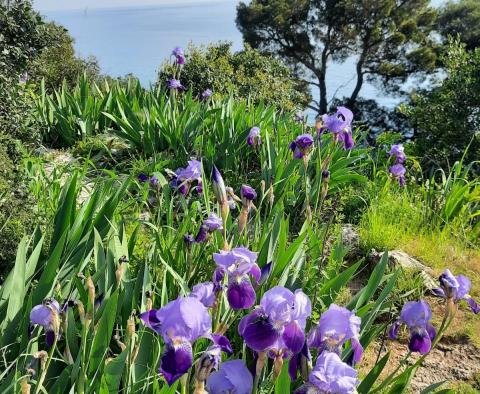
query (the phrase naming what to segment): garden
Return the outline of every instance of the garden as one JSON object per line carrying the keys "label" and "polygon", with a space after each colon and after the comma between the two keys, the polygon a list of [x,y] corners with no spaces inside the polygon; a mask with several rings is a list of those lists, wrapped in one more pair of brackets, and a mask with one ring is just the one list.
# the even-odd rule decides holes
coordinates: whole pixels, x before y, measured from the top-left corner
{"label": "garden", "polygon": [[[0,173],[0,392],[5,393],[332,393],[476,393],[480,388],[480,193],[478,132],[447,166],[433,168],[422,154],[433,141],[424,134],[410,142],[399,132],[384,130],[373,141],[370,127],[347,102],[333,106],[311,123],[301,110],[309,98],[299,93],[288,70],[274,58],[270,61],[250,47],[241,55],[230,55],[228,45],[206,48],[207,55],[229,60],[216,63],[232,70],[229,82],[211,79],[203,51],[175,48],[159,73],[158,83],[146,88],[133,75],[119,80],[99,75],[94,62],[75,58],[63,59],[65,78],[51,77],[55,56],[42,57],[42,53],[62,48],[44,43],[47,27],[27,2],[19,1],[13,7],[2,5],[1,21],[10,27],[1,31],[0,153],[4,167]],[[458,85],[479,86],[480,50],[469,51],[452,38],[443,59],[448,76],[438,90],[416,98],[403,114],[428,129],[433,127],[429,110],[437,113],[443,127],[454,127],[467,120],[442,118],[452,114],[441,106],[464,101],[467,95]],[[478,117],[477,108],[447,107],[461,117],[464,110]],[[448,143],[447,139],[434,153],[441,158]],[[252,63],[255,72],[244,71]]]}

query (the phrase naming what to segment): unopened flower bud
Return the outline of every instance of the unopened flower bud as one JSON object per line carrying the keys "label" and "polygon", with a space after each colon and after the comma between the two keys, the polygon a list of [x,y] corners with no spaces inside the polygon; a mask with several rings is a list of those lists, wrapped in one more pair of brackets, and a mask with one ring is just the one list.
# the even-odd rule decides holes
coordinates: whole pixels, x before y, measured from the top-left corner
{"label": "unopened flower bud", "polygon": [[92,279],[89,275],[86,279],[86,283],[88,295],[89,303],[93,307],[95,303],[95,287]]}
{"label": "unopened flower bud", "polygon": [[22,378],[20,386],[21,390],[21,394],[30,394],[31,390],[31,386],[29,383],[29,378],[27,377],[23,377],[25,378]]}
{"label": "unopened flower bud", "polygon": [[127,321],[127,338],[130,339],[135,335],[135,321],[133,315],[129,317],[129,318]]}

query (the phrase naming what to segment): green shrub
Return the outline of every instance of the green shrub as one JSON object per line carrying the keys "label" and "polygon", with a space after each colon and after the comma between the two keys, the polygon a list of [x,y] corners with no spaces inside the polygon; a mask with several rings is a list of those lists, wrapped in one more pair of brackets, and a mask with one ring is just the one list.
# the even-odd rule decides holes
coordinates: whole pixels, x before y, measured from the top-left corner
{"label": "green shrub", "polygon": [[[249,97],[256,102],[263,101],[267,104],[273,104],[282,109],[293,110],[299,107],[304,108],[312,99],[303,92],[307,89],[299,89],[298,83],[289,70],[282,62],[268,55],[264,55],[248,46],[243,50],[233,54],[230,43],[221,42],[204,47],[189,46],[186,55],[187,60],[181,71],[180,79],[185,86],[193,91],[194,96],[199,96],[206,88],[211,89],[216,95],[225,95],[231,92],[235,98],[245,98]],[[161,67],[158,77],[158,84],[164,85],[176,72],[176,66],[165,62]]]}
{"label": "green shrub", "polygon": [[447,76],[439,86],[429,91],[420,91],[413,96],[411,105],[402,109],[409,119],[414,129],[414,138],[417,156],[421,157],[422,169],[447,168],[464,157],[464,162],[469,163],[480,158],[480,138],[478,132],[480,125],[480,65],[480,48],[468,53],[461,44],[455,42],[450,44],[448,51],[444,59],[446,66]]}
{"label": "green shrub", "polygon": [[34,217],[32,209],[33,205],[27,189],[24,182],[24,178],[18,164],[22,156],[18,148],[16,141],[9,136],[4,134],[0,134],[0,161],[2,164],[0,172],[0,275],[8,271],[14,263],[17,245],[23,236],[31,232],[34,224]]}

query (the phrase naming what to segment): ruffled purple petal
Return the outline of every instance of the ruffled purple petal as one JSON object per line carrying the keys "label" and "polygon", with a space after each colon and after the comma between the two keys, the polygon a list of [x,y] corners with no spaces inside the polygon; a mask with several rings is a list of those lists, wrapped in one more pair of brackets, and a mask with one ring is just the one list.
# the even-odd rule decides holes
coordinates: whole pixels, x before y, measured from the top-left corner
{"label": "ruffled purple petal", "polygon": [[257,264],[255,264],[257,263],[253,264],[249,272],[249,273],[255,280],[256,284],[260,283],[262,272]]}
{"label": "ruffled purple petal", "polygon": [[300,368],[300,363],[302,355],[301,353],[296,353],[295,355],[294,353],[290,359],[288,366],[288,371],[291,381],[295,381],[297,377],[297,373]]}
{"label": "ruffled purple petal", "polygon": [[398,331],[401,323],[400,321],[397,321],[393,323],[389,330],[389,338],[392,339],[396,339],[398,335]]}
{"label": "ruffled purple petal", "polygon": [[355,363],[359,363],[361,360],[363,353],[363,348],[361,344],[356,337],[351,339],[351,344],[353,351],[353,360]]}
{"label": "ruffled purple petal", "polygon": [[422,332],[412,332],[410,337],[409,346],[410,351],[414,352],[418,352],[421,354],[425,354],[429,352],[431,348],[431,340],[428,332],[426,330]]}
{"label": "ruffled purple petal", "polygon": [[44,328],[48,328],[51,322],[52,318],[52,310],[46,306],[44,305],[38,305],[34,307],[33,307],[30,313],[30,319],[31,323],[40,325],[44,327]]}
{"label": "ruffled purple petal", "polygon": [[45,341],[48,348],[50,348],[53,346],[55,339],[55,335],[54,331],[50,330],[47,330],[45,333]]}
{"label": "ruffled purple petal", "polygon": [[266,350],[275,343],[279,336],[278,332],[269,321],[267,318],[261,317],[257,317],[249,321],[242,330],[242,335],[246,344],[254,351],[261,352]]}
{"label": "ruffled purple petal", "polygon": [[230,342],[227,337],[224,336],[219,334],[211,334],[210,338],[211,338],[215,345],[219,346],[222,351],[229,355],[233,354],[233,350]]}
{"label": "ruffled purple petal", "polygon": [[244,277],[240,283],[232,281],[228,286],[227,293],[227,298],[229,302],[230,307],[234,310],[248,309],[252,307],[255,303],[256,298],[256,294],[254,289],[248,278]]}
{"label": "ruffled purple petal", "polygon": [[185,342],[178,345],[172,346],[168,346],[162,356],[161,359],[159,372],[163,375],[165,379],[170,386],[178,379],[188,371],[192,365],[193,361],[193,354],[191,345],[189,342]]}
{"label": "ruffled purple petal", "polygon": [[302,350],[305,340],[305,335],[302,328],[294,320],[292,322],[286,325],[283,333],[282,338],[285,344],[290,351],[295,354],[300,352]]}
{"label": "ruffled purple petal", "polygon": [[346,150],[350,150],[353,148],[354,144],[354,142],[352,134],[349,132],[344,132],[343,138],[344,144],[344,149]]}
{"label": "ruffled purple petal", "polygon": [[480,313],[480,307],[477,303],[472,297],[468,296],[466,296],[465,299],[469,305],[472,312],[476,314]]}
{"label": "ruffled purple petal", "polygon": [[429,323],[428,323],[426,327],[426,330],[429,336],[431,341],[433,341],[435,339],[436,335],[436,330],[434,326]]}
{"label": "ruffled purple petal", "polygon": [[443,298],[447,298],[446,297],[444,290],[440,288],[435,288],[431,290],[432,294],[435,296]]}
{"label": "ruffled purple petal", "polygon": [[153,309],[152,310],[142,313],[139,316],[146,326],[155,331],[159,333],[160,325],[160,321],[157,316],[157,310]]}

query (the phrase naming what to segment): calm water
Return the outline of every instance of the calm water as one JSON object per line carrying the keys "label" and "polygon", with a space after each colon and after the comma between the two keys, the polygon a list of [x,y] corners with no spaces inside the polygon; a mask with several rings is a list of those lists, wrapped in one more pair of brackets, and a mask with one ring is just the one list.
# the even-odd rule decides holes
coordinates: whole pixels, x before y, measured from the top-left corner
{"label": "calm water", "polygon": [[[187,47],[188,43],[201,44],[223,40],[231,41],[235,50],[242,49],[242,37],[235,24],[235,19],[237,0],[207,1],[203,3],[189,4],[180,2],[148,7],[97,9],[89,9],[74,11],[42,11],[47,18],[65,26],[76,40],[75,45],[77,52],[83,56],[93,55],[98,58],[103,72],[116,77],[131,73],[135,74],[146,86],[155,81],[158,68],[164,59],[168,58],[173,47],[178,46]],[[327,75],[327,83],[330,100],[335,93],[338,98],[352,91],[355,80],[352,65],[355,59],[351,58],[341,65],[332,64]],[[361,96],[378,99],[382,104],[390,106],[396,103],[394,99],[382,97],[374,87],[367,84],[362,88]]]}

